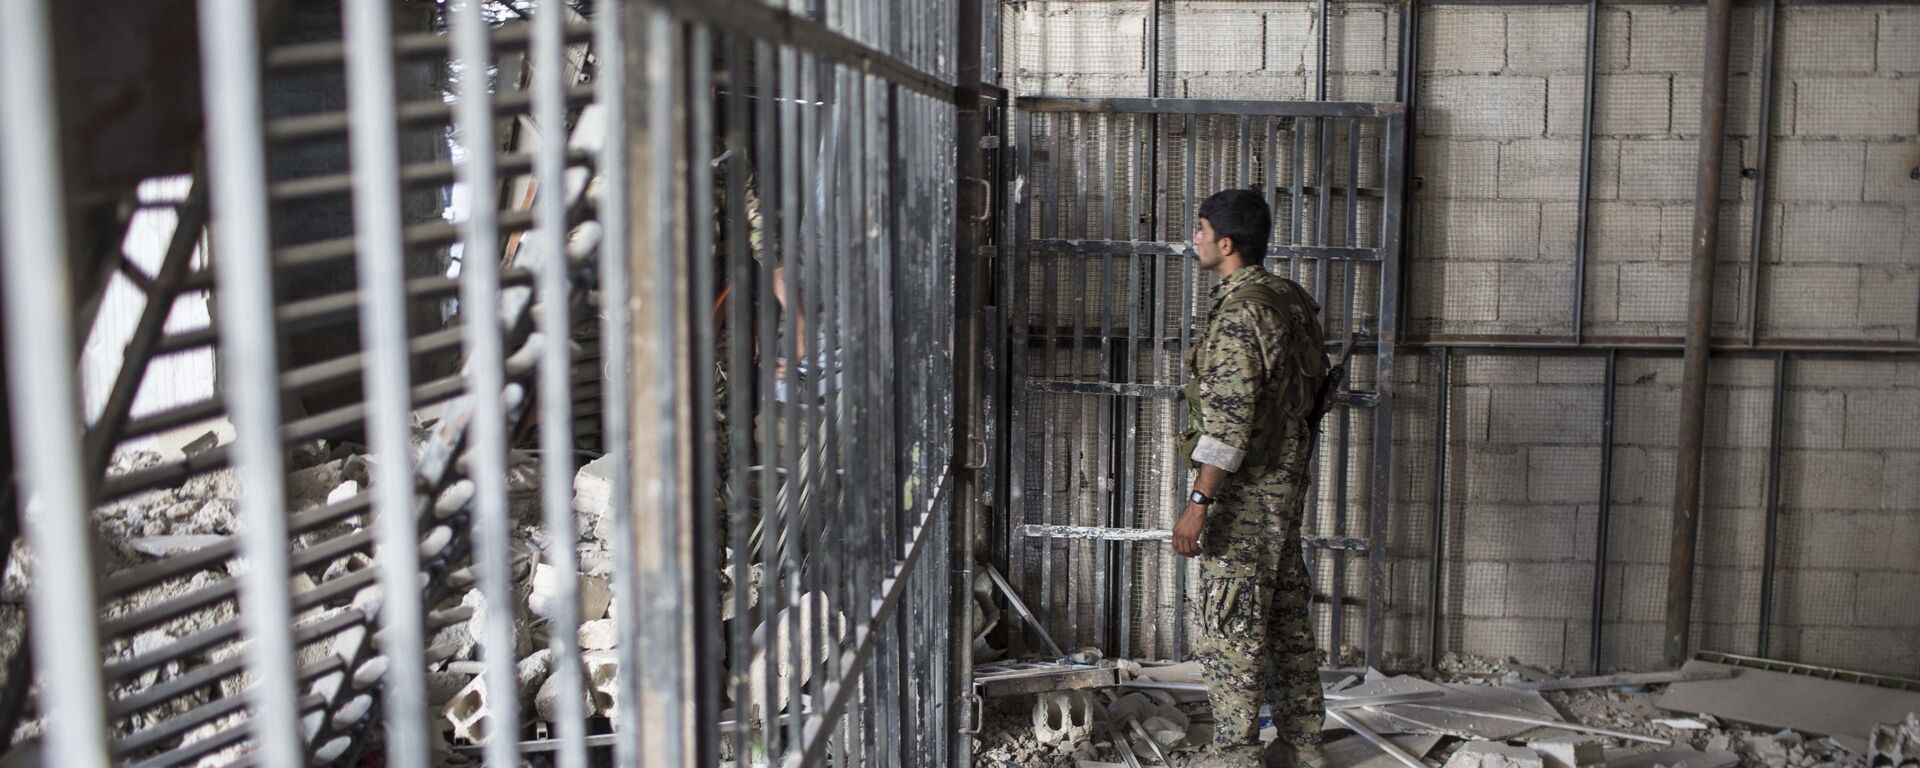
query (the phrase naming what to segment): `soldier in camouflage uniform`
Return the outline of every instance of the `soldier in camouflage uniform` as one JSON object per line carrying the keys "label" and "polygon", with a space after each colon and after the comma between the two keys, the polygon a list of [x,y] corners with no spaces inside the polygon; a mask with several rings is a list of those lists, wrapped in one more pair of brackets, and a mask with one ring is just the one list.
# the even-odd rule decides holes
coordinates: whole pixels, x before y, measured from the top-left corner
{"label": "soldier in camouflage uniform", "polygon": [[1194,244],[1199,264],[1223,277],[1213,291],[1208,330],[1188,360],[1187,400],[1191,426],[1180,447],[1198,469],[1187,506],[1173,531],[1177,554],[1200,557],[1205,595],[1200,617],[1203,636],[1195,655],[1203,669],[1216,726],[1212,764],[1242,768],[1261,766],[1258,713],[1262,700],[1270,704],[1279,740],[1266,752],[1268,764],[1294,766],[1317,755],[1322,718],[1321,686],[1308,607],[1310,584],[1300,542],[1314,406],[1328,368],[1314,300],[1301,286],[1262,268],[1272,216],[1260,194],[1247,190],[1226,190],[1209,197],[1198,210]]}

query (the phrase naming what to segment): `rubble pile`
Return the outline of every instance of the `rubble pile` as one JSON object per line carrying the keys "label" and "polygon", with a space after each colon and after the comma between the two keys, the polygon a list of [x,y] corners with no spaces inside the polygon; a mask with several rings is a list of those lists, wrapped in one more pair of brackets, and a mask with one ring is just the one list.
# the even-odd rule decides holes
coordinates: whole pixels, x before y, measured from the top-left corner
{"label": "rubble pile", "polygon": [[[1818,733],[1734,722],[1708,714],[1668,710],[1655,702],[1670,684],[1691,684],[1701,678],[1676,672],[1596,678],[1564,678],[1515,662],[1449,655],[1430,678],[1386,675],[1372,670],[1351,674],[1326,673],[1329,712],[1327,740],[1316,768],[1404,765],[1373,742],[1382,739],[1426,765],[1448,768],[1719,768],[1743,765],[1795,768],[1806,766],[1920,766],[1920,713],[1899,722],[1859,725],[1863,738],[1841,733]],[[1119,681],[1108,704],[1101,706],[1099,690],[1050,691],[988,698],[974,753],[976,768],[1100,768],[1127,764],[1114,738],[1139,723],[1178,765],[1195,758],[1212,737],[1209,708],[1192,665],[1110,661]],[[1140,739],[1129,735],[1128,743],[1142,765],[1160,764]],[[1619,683],[1642,679],[1666,682]]]}

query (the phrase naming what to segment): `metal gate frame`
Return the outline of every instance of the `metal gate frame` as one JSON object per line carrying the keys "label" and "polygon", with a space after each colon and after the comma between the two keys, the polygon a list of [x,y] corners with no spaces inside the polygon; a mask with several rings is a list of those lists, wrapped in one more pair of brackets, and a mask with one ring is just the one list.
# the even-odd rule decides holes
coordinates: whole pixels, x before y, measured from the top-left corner
{"label": "metal gate frame", "polygon": [[[1320,173],[1331,179],[1330,127],[1347,122],[1350,168],[1360,168],[1360,124],[1371,120],[1380,123],[1381,208],[1373,247],[1361,247],[1355,206],[1348,206],[1345,246],[1331,246],[1329,213],[1335,183],[1307,187],[1306,166],[1295,161],[1288,181],[1292,225],[1269,246],[1269,264],[1284,257],[1294,278],[1309,263],[1317,268],[1310,288],[1323,307],[1323,327],[1333,328],[1328,267],[1341,262],[1345,274],[1339,349],[1373,348],[1375,391],[1342,390],[1331,452],[1334,528],[1307,536],[1306,547],[1331,551],[1333,580],[1325,599],[1332,617],[1327,644],[1337,662],[1349,600],[1344,582],[1348,552],[1366,551],[1364,647],[1367,665],[1377,665],[1383,650],[1382,610],[1389,590],[1385,565],[1392,434],[1393,361],[1398,334],[1401,222],[1406,173],[1406,110],[1403,103],[1281,102],[1148,98],[1089,99],[1031,97],[1016,99],[1009,138],[1013,210],[1005,236],[1012,256],[999,277],[1011,283],[1012,300],[1004,313],[1008,388],[1003,444],[1024,440],[1032,418],[1026,396],[1040,393],[1163,399],[1178,398],[1184,371],[1175,365],[1176,381],[1142,384],[1133,380],[1137,365],[1127,364],[1127,381],[1096,382],[1050,379],[1028,373],[1025,357],[1034,340],[1027,263],[1038,251],[1100,256],[1110,265],[1113,257],[1151,258],[1158,276],[1168,256],[1189,255],[1187,244],[1144,240],[1087,240],[1085,179],[1076,177],[1082,240],[1030,232],[1033,170],[1033,115],[1078,113],[1105,116],[1109,132],[1115,115],[1134,115],[1148,124],[1146,231],[1150,239],[1168,231],[1160,222],[1166,213],[1184,213],[1183,225],[1193,220],[1195,141],[1186,142],[1185,212],[1163,212],[1161,198],[1169,189],[1159,173],[1161,125],[1183,117],[1190,137],[1197,117],[1239,117],[1238,186],[1249,183],[1252,119],[1269,118],[1265,156],[1275,157],[1273,125],[1283,118],[1303,127],[1310,119],[1319,137]],[[1130,569],[1135,543],[1163,533],[1126,528],[1132,496],[1131,460],[1115,461],[1103,526],[1021,525],[1013,520],[1006,526],[1005,561],[1018,592],[1029,547],[1038,543],[1045,563],[1057,539],[1094,539],[1095,592],[1099,593],[1097,639],[1107,652],[1130,656]],[[1370,408],[1374,417],[1365,537],[1348,537],[1347,485],[1352,408]],[[1380,263],[1374,333],[1354,330],[1353,275],[1362,261]],[[1178,290],[1182,321],[1177,329],[1155,328],[1155,346],[1164,334],[1177,333],[1176,360],[1183,358],[1192,335],[1195,269],[1184,267]],[[1025,458],[1009,447],[1002,455],[1007,464],[1002,493],[1010,517],[1025,518]],[[1175,567],[1174,657],[1185,657],[1187,562]],[[1132,456],[1140,425],[1131,423],[1101,436],[1121,454]],[[1275,165],[1268,163],[1263,184],[1270,205],[1281,195]],[[1307,193],[1317,198],[1314,232],[1310,238],[1300,212]],[[1361,193],[1359,173],[1349,173],[1344,193],[1349,201]],[[1306,131],[1294,130],[1294,158],[1302,158]],[[1109,174],[1116,168],[1111,132],[1105,147]],[[1076,317],[1073,336],[1083,335],[1083,309]],[[1138,200],[1141,181],[1136,174],[1130,196]],[[1108,204],[1107,233],[1113,237],[1113,212]],[[1177,486],[1166,503],[1177,508]],[[1050,524],[1052,509],[1039,513]]]}

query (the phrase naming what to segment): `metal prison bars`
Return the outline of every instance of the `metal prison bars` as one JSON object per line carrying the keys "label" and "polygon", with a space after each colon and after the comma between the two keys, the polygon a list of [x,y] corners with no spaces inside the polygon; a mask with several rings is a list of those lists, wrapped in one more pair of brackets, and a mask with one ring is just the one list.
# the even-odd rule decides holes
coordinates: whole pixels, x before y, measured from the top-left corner
{"label": "metal prison bars", "polygon": [[[611,746],[619,765],[797,760],[798,764],[944,765],[953,744],[949,582],[954,264],[956,9],[944,4],[839,3],[788,10],[750,1],[596,3],[584,17],[555,0],[520,5],[504,26],[477,0],[446,4],[447,34],[394,34],[391,1],[351,0],[341,8],[343,40],[277,44],[278,4],[201,0],[199,11],[206,154],[162,268],[141,283],[148,303],[103,416],[85,424],[78,404],[71,282],[47,3],[24,1],[1,33],[8,372],[13,445],[19,454],[34,670],[6,681],[21,696],[34,679],[40,751],[53,764],[291,764],[349,762],[373,748],[401,766],[427,764],[441,737],[428,679],[449,666],[444,630],[471,626],[485,716],[470,747],[494,767],[546,750],[560,766],[586,766],[591,750]],[[516,663],[529,646],[524,583],[534,561],[561,574],[576,573],[577,338],[598,339],[600,438],[610,459],[614,663],[582,668],[576,579],[559,578],[540,624],[555,657],[550,739],[528,725]],[[131,565],[97,556],[96,511],[141,495],[223,476],[239,487],[235,534]],[[317,439],[365,440],[366,487],[302,509],[288,502],[288,465]],[[131,406],[155,357],[216,346],[221,396],[138,416]],[[344,69],[347,110],[268,118],[263,98],[277,74],[300,69]],[[116,446],[226,417],[234,441],[155,465],[109,469]],[[278,243],[275,226],[299,200],[350,197],[354,229],[345,237]],[[519,551],[516,465],[537,454],[543,552]],[[442,61],[459,81],[452,99],[403,99],[395,62]],[[405,195],[458,183],[474,193],[464,217],[410,224]],[[275,161],[314,142],[344,142],[351,159],[340,172],[285,178]],[[351,265],[357,279],[336,293],[288,299],[276,271]],[[358,339],[345,354],[292,366],[286,334],[328,326]],[[452,129],[463,155],[457,162],[402,163],[407,131]],[[217,320],[199,331],[166,332],[167,310],[183,292],[212,289]],[[459,244],[458,276],[408,276],[410,254]],[[300,393],[357,383],[358,399],[316,413],[283,412]],[[443,328],[420,327],[412,308],[458,296],[458,317]],[[458,373],[428,377],[422,359],[456,353]],[[202,224],[210,228],[210,269],[191,267]]]}
{"label": "metal prison bars", "polygon": [[[1405,131],[1404,105],[1342,102],[1268,102],[1146,98],[1084,99],[1029,97],[1015,101],[1015,163],[1031,192],[1016,202],[1012,282],[1019,287],[1009,321],[1013,387],[1008,432],[1023,445],[1009,467],[1009,510],[1025,525],[1011,531],[1008,549],[1013,588],[1033,598],[1052,637],[1128,655],[1183,657],[1189,648],[1188,563],[1159,545],[1136,545],[1139,529],[1169,529],[1183,503],[1188,474],[1183,458],[1173,455],[1171,437],[1189,426],[1178,400],[1187,352],[1207,313],[1203,292],[1216,280],[1193,265],[1188,241],[1200,199],[1222,188],[1251,188],[1263,193],[1276,215],[1266,266],[1305,285],[1319,301],[1330,351],[1368,349],[1354,357],[1364,390],[1345,382],[1316,452],[1304,543],[1322,564],[1327,648],[1344,645],[1351,607],[1364,607],[1362,643],[1369,663],[1377,663],[1387,585],[1383,542],[1387,523]],[[1365,552],[1361,599],[1348,595],[1349,556]]]}

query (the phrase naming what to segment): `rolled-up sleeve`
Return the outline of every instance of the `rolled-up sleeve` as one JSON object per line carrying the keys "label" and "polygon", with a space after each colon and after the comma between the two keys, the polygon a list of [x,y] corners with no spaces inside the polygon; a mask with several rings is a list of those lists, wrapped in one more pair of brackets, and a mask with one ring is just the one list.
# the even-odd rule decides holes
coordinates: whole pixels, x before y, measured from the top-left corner
{"label": "rolled-up sleeve", "polygon": [[1251,441],[1255,404],[1265,368],[1255,321],[1256,308],[1245,304],[1228,308],[1214,323],[1214,333],[1197,366],[1202,423],[1197,425],[1200,435],[1193,454],[1193,460],[1231,472],[1240,469]]}

